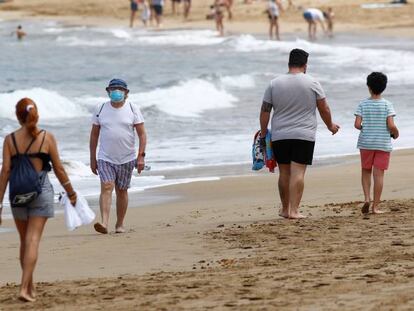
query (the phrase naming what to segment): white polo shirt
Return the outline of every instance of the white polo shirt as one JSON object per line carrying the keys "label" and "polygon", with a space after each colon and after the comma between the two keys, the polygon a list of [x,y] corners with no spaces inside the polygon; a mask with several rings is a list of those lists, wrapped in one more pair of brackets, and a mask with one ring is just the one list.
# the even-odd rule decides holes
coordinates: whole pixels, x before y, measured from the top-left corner
{"label": "white polo shirt", "polygon": [[99,148],[98,159],[106,161],[115,164],[124,164],[136,159],[136,138],[134,125],[144,123],[144,119],[137,105],[126,102],[122,107],[118,108],[113,107],[110,102],[106,102],[106,103],[99,105],[92,117],[92,123],[100,126]]}

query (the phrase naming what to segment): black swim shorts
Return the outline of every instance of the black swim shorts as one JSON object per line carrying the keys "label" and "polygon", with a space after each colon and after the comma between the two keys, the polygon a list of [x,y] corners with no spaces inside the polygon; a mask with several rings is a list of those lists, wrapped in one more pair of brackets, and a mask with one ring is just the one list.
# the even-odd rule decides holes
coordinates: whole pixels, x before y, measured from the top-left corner
{"label": "black swim shorts", "polygon": [[131,1],[131,8],[130,6],[131,10],[132,11],[137,11],[138,9],[138,3],[133,1]]}
{"label": "black swim shorts", "polygon": [[163,6],[161,5],[153,5],[153,7],[152,5],[153,9],[155,12],[157,16],[161,16],[163,13]]}
{"label": "black swim shorts", "polygon": [[273,141],[272,144],[273,153],[275,157],[277,163],[282,164],[289,164],[293,162],[306,165],[312,165],[314,150],[315,142],[296,139],[287,139],[285,140],[281,140]]}

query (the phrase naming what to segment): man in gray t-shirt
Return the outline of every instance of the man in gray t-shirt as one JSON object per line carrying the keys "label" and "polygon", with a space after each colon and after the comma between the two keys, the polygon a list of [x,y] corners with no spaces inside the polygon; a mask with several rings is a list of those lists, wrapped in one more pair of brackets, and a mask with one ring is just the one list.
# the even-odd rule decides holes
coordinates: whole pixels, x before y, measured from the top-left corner
{"label": "man in gray t-shirt", "polygon": [[330,110],[326,100],[324,91],[317,80],[306,74],[308,53],[299,49],[295,49],[290,52],[289,63],[289,72],[272,80],[266,90],[264,96],[260,115],[261,137],[265,137],[272,109],[273,113],[271,124],[272,147],[274,155],[279,167],[279,191],[282,204],[282,210],[279,215],[286,218],[304,218],[299,212],[299,206],[303,192],[306,167],[312,164],[317,125],[316,112],[317,108],[322,119],[333,135],[339,130],[339,126],[332,122]]}

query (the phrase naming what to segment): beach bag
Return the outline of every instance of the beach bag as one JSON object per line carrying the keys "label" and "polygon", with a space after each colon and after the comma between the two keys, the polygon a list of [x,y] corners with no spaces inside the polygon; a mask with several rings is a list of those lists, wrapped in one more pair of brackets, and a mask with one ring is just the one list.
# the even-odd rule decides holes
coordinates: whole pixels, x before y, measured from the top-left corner
{"label": "beach bag", "polygon": [[90,208],[86,199],[82,196],[78,194],[78,197],[77,202],[75,208],[82,222],[82,225],[87,225],[93,222],[95,218],[95,214],[91,208]]}
{"label": "beach bag", "polygon": [[70,202],[70,200],[67,194],[63,194],[60,199],[60,204],[64,207],[65,221],[66,226],[69,231],[73,231],[74,230],[82,225],[87,225],[91,223],[95,218],[95,214],[90,208],[85,198],[77,192],[77,201],[74,207]]}
{"label": "beach bag", "polygon": [[254,134],[254,139],[252,147],[252,155],[253,161],[252,170],[259,170],[266,166],[270,172],[274,173],[274,170],[277,165],[273,154],[272,147],[271,135],[269,130],[268,130],[265,138],[266,142],[266,147],[264,151],[260,145],[260,131],[257,131],[255,135]]}
{"label": "beach bag", "polygon": [[26,150],[23,154],[19,153],[14,133],[10,134],[17,154],[12,158],[12,167],[9,179],[9,199],[12,207],[22,207],[26,206],[37,198],[42,193],[42,186],[44,178],[44,174],[39,175],[39,174],[35,169],[27,153],[34,142],[37,138],[33,138]]}

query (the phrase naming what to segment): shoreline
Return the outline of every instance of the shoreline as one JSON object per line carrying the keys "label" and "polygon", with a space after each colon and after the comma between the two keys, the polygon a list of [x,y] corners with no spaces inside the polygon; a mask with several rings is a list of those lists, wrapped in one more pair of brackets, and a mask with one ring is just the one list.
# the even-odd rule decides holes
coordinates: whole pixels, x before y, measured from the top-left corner
{"label": "shoreline", "polygon": [[[8,21],[13,20],[20,21],[24,20],[45,21],[51,21],[61,23],[68,26],[109,27],[120,27],[130,29],[128,25],[129,21],[129,11],[122,7],[122,16],[113,17],[108,13],[99,13],[103,16],[95,15],[91,12],[80,15],[73,15],[61,14],[62,12],[56,11],[53,15],[47,14],[47,10],[43,12],[21,10],[19,7],[12,10],[3,9],[0,3],[0,20],[4,20]],[[345,16],[335,23],[335,34],[372,34],[391,37],[408,38],[414,38],[414,24],[411,20],[387,19],[382,18],[383,22],[370,23],[354,21],[352,15],[351,10],[356,8],[355,4],[353,7],[344,7]],[[258,15],[249,16],[250,9],[243,13],[238,19],[237,17],[232,21],[227,21],[225,25],[227,35],[237,34],[268,35],[268,23],[265,15]],[[196,7],[195,17],[187,21],[183,21],[180,17],[175,16],[171,16],[170,9],[168,6],[162,29],[158,29],[154,27],[143,28],[138,20],[135,29],[145,29],[158,31],[185,29],[205,29],[214,30],[214,23],[210,20],[205,20],[201,18],[200,8]],[[284,35],[297,35],[306,37],[307,33],[307,26],[298,9],[287,12],[286,18],[282,17],[280,23],[282,40]],[[394,11],[395,9],[375,11],[376,10],[362,10],[365,14],[375,13],[400,12],[405,9],[414,12],[414,5],[409,4]],[[253,9],[259,10],[257,4]],[[365,18],[361,16],[361,21]],[[362,1],[353,1],[358,3]],[[358,15],[362,15],[360,11]]]}

